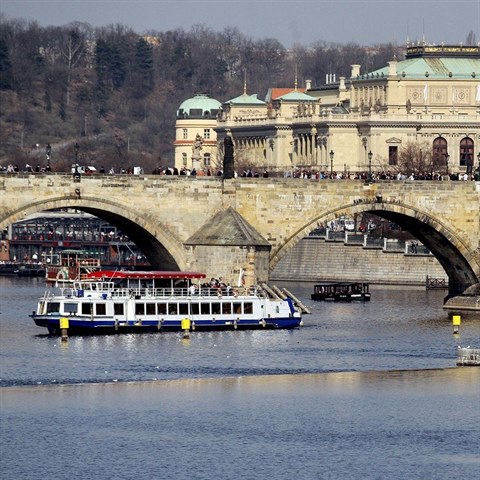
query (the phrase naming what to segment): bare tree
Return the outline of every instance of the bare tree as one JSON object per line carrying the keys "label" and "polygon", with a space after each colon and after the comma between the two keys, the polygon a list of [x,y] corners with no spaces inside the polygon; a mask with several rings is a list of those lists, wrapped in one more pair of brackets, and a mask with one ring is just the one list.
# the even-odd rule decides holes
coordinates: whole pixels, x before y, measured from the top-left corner
{"label": "bare tree", "polygon": [[400,147],[396,159],[392,158],[387,162],[382,165],[384,170],[396,173],[400,173],[406,175],[415,175],[415,176],[439,174],[442,166],[437,164],[434,160],[431,146],[426,142],[418,142],[412,141],[406,143]]}

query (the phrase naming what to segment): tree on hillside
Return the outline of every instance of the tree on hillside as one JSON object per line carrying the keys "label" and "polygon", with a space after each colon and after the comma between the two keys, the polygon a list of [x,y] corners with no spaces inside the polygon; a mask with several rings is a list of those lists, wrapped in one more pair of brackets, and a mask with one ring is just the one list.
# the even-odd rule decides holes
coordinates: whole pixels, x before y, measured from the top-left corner
{"label": "tree on hillside", "polygon": [[65,61],[67,73],[66,78],[66,103],[67,109],[70,105],[70,93],[72,77],[74,69],[79,63],[82,60],[85,49],[85,40],[84,36],[78,27],[70,30],[64,35],[62,49],[62,55]]}
{"label": "tree on hillside", "polygon": [[139,38],[135,46],[135,68],[133,69],[132,76],[133,95],[137,98],[142,98],[152,91],[154,84],[153,50],[151,45],[147,41],[142,38]]}
{"label": "tree on hillside", "polygon": [[13,82],[12,67],[10,59],[9,51],[8,46],[4,38],[0,38],[0,90],[8,90],[12,89]]}

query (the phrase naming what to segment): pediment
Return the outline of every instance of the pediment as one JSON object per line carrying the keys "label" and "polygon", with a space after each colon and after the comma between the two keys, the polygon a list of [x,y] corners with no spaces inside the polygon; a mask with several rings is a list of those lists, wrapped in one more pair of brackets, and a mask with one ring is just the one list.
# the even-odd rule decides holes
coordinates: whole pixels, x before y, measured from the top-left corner
{"label": "pediment", "polygon": [[396,137],[392,137],[388,139],[387,138],[386,143],[402,143],[402,140]]}

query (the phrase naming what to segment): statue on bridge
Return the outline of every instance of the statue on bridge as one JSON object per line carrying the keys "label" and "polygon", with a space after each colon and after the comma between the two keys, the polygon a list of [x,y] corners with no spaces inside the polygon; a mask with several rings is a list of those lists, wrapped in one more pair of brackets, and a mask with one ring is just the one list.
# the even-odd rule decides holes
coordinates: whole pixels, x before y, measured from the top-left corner
{"label": "statue on bridge", "polygon": [[230,179],[234,177],[234,146],[231,134],[227,134],[224,140],[224,150],[223,173],[223,179]]}

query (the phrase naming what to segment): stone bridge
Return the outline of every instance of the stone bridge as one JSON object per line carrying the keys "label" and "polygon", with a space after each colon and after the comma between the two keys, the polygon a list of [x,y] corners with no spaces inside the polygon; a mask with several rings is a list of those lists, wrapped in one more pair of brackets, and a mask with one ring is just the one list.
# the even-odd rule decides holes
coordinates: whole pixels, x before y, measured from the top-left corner
{"label": "stone bridge", "polygon": [[370,184],[355,180],[314,180],[270,178],[241,178],[226,180],[219,177],[104,175],[83,176],[78,182],[71,175],[50,173],[46,174],[1,174],[0,179],[0,227],[4,228],[30,214],[52,209],[73,208],[91,213],[117,226],[132,239],[157,269],[196,270],[237,283],[236,275],[243,275],[244,282],[267,281],[270,272],[285,253],[312,230],[341,215],[352,216],[366,211],[394,222],[410,232],[431,250],[449,276],[450,295],[458,294],[480,280],[480,182],[452,181],[380,181]]}

